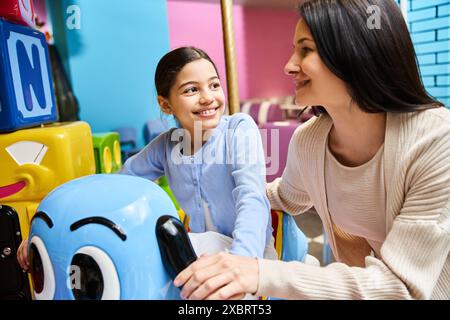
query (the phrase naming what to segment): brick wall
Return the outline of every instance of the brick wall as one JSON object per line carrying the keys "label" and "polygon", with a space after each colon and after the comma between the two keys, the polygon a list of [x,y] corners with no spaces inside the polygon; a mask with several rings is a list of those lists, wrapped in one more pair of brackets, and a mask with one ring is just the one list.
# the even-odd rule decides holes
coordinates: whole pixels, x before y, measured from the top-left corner
{"label": "brick wall", "polygon": [[409,27],[415,48],[423,81],[427,90],[431,95],[444,103],[450,109],[450,0],[408,0],[408,21]]}

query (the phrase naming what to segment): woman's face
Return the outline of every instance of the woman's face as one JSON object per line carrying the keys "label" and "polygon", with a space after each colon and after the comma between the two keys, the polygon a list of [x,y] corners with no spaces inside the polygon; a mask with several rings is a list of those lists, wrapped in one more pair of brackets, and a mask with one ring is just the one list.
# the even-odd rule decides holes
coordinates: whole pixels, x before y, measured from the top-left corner
{"label": "woman's face", "polygon": [[167,113],[173,114],[183,128],[188,130],[191,134],[191,139],[194,132],[194,124],[196,123],[201,126],[203,134],[206,130],[212,130],[217,126],[224,111],[225,105],[225,96],[215,69],[210,61],[203,59],[199,59],[185,65],[178,74],[175,83],[171,89],[169,99],[166,100],[169,107]]}
{"label": "woman's face", "polygon": [[293,42],[294,51],[285,67],[285,73],[293,77],[295,85],[296,95],[296,104],[302,106],[322,106],[326,108],[341,105],[350,101],[350,98],[345,83],[332,73],[321,60],[311,33],[303,19],[300,19],[296,26]]}

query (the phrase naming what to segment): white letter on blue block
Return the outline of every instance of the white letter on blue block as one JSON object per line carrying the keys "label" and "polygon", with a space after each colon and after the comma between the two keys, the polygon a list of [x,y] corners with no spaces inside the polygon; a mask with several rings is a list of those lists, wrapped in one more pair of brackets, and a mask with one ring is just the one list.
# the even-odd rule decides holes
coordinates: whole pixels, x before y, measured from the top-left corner
{"label": "white letter on blue block", "polygon": [[52,113],[53,102],[51,94],[51,85],[49,79],[48,70],[51,68],[47,64],[45,49],[40,39],[14,32],[10,32],[10,36],[7,43],[10,61],[17,108],[22,114],[23,118],[31,118],[49,115]]}

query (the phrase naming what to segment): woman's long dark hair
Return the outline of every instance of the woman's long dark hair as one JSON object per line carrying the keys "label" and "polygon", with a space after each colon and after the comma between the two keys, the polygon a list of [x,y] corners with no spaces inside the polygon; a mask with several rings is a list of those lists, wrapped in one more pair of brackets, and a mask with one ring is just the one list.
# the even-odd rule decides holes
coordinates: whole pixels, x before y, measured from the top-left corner
{"label": "woman's long dark hair", "polygon": [[[313,36],[320,57],[329,70],[346,83],[351,97],[356,104],[364,111],[369,113],[388,112],[409,112],[444,106],[443,104],[431,97],[426,91],[421,80],[413,44],[400,8],[393,0],[307,0],[299,5],[300,16],[308,26]],[[374,13],[379,13],[379,25],[371,25],[370,20]]]}

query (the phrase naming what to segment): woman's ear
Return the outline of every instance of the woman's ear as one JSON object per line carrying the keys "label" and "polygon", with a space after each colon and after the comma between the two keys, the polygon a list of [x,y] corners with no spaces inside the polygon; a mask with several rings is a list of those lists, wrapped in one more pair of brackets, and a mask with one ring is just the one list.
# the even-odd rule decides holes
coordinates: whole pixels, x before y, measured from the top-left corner
{"label": "woman's ear", "polygon": [[172,114],[172,110],[169,101],[165,98],[161,96],[158,96],[158,104],[159,104],[161,109],[165,114],[170,115]]}

